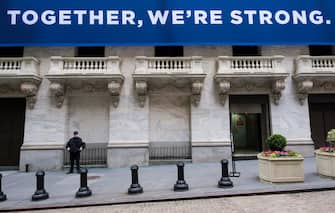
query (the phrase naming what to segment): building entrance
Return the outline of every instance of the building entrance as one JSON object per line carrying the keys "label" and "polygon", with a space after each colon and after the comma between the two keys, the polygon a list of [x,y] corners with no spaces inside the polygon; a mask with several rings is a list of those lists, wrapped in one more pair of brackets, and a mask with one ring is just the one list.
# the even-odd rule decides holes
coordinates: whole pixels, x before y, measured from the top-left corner
{"label": "building entrance", "polygon": [[230,96],[230,116],[231,126],[230,124],[232,138],[235,150],[234,157],[238,159],[252,159],[256,158],[258,153],[263,150],[267,149],[265,142],[265,139],[269,136],[270,128],[269,122],[268,103],[268,96],[253,96],[249,95],[243,96],[239,96]]}
{"label": "building entrance", "polygon": [[315,149],[319,148],[326,145],[326,141],[327,133],[330,129],[335,129],[335,95],[310,95],[309,98],[310,119],[311,135],[312,139],[314,142]]}
{"label": "building entrance", "polygon": [[25,116],[26,100],[23,98],[0,98],[0,160],[0,169],[6,169],[17,168],[19,165],[20,148],[23,143],[24,130]]}

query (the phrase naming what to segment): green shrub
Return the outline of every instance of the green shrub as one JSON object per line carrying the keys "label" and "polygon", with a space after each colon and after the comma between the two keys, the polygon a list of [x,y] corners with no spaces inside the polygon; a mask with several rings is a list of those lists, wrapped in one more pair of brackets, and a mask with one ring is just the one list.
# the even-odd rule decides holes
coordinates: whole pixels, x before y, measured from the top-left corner
{"label": "green shrub", "polygon": [[287,144],[287,141],[285,137],[279,134],[274,134],[272,135],[266,139],[266,142],[271,150],[274,151],[282,151]]}

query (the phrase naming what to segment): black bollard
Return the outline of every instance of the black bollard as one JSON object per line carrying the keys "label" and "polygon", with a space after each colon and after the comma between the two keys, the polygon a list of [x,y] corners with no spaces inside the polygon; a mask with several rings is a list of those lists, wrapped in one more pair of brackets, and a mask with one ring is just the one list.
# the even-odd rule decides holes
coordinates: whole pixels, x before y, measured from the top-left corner
{"label": "black bollard", "polygon": [[185,191],[189,189],[188,185],[184,179],[184,164],[183,162],[179,162],[178,164],[177,162],[178,172],[178,180],[177,180],[175,185],[174,186],[174,191]]}
{"label": "black bollard", "polygon": [[222,175],[221,179],[218,182],[218,187],[222,188],[226,188],[233,187],[233,183],[230,179],[228,173],[228,160],[224,159],[222,161],[221,159]]}
{"label": "black bollard", "polygon": [[91,196],[92,194],[92,192],[87,185],[87,176],[88,170],[86,168],[82,168],[80,171],[80,187],[76,193],[76,197],[78,198]]}
{"label": "black bollard", "polygon": [[132,194],[143,193],[143,189],[138,182],[138,171],[139,167],[136,165],[132,165],[130,169],[131,169],[132,181],[132,183],[128,189],[128,194]]}
{"label": "black bollard", "polygon": [[7,200],[7,196],[2,192],[2,175],[0,172],[0,201],[4,201]]}
{"label": "black bollard", "polygon": [[48,199],[49,197],[49,195],[44,188],[44,180],[45,172],[40,170],[36,172],[36,186],[37,188],[35,192],[32,196],[32,201],[36,201]]}

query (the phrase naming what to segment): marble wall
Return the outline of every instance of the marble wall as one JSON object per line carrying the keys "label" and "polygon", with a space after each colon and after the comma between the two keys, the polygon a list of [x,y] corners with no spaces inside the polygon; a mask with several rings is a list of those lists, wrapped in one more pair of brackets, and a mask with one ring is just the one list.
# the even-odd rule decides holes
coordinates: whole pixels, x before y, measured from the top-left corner
{"label": "marble wall", "polygon": [[[118,107],[114,107],[110,102],[108,92],[97,94],[79,93],[79,95],[68,95],[60,109],[56,106],[49,90],[49,81],[44,77],[39,89],[35,109],[26,109],[24,140],[22,148],[20,165],[33,164],[33,168],[44,168],[49,169],[62,168],[62,151],[65,143],[74,129],[78,128],[86,142],[104,141],[108,143],[108,166],[112,167],[127,166],[135,163],[148,164],[148,145],[150,141],[176,141],[189,140],[192,145],[192,158],[193,162],[216,161],[222,158],[229,158],[230,136],[229,113],[229,106],[228,99],[224,106],[220,103],[214,78],[217,69],[216,58],[221,55],[231,55],[231,47],[219,46],[205,46],[201,47],[187,46],[184,50],[184,56],[203,56],[203,70],[207,74],[204,83],[199,106],[189,104],[189,91],[183,89],[173,90],[174,97],[167,95],[173,93],[166,91],[160,93],[160,88],[151,88],[144,107],[140,107],[134,88],[134,83],[132,77],[135,67],[135,56],[154,56],[154,47],[106,47],[106,56],[115,55],[121,57],[121,72],[125,78],[122,88]],[[279,133],[288,137],[289,145],[294,147],[297,151],[302,150],[304,155],[312,155],[313,145],[310,135],[308,104],[300,105],[295,93],[295,86],[291,78],[294,67],[294,59],[299,55],[308,54],[308,48],[296,46],[270,46],[262,48],[262,55],[285,55],[285,67],[290,74],[286,81],[286,86],[278,105],[270,104],[271,129],[273,133]],[[51,56],[74,56],[75,47],[25,47],[25,56],[32,56],[40,60],[40,72],[43,77],[49,70]],[[270,90],[250,91],[233,90],[231,94],[270,94]],[[47,153],[58,149],[57,160],[49,160]],[[44,160],[44,165],[38,165]]]}
{"label": "marble wall", "polygon": [[166,87],[159,89],[153,90],[150,94],[149,98],[150,102],[149,110],[150,124],[150,142],[172,142],[170,143],[179,142],[190,142],[190,94],[183,91],[190,89],[179,89],[172,86],[166,85]]}
{"label": "marble wall", "polygon": [[68,138],[72,137],[75,130],[79,131],[80,137],[87,143],[103,143],[107,144],[109,139],[109,111],[110,97],[107,92],[103,93],[92,92],[90,93],[86,93],[72,94],[68,96],[68,115],[67,134]]}

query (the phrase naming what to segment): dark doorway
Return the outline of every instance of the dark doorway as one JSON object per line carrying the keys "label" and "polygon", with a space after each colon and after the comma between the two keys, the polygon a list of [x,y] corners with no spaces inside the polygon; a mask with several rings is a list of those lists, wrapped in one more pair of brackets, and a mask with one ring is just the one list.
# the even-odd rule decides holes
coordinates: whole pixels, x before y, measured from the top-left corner
{"label": "dark doorway", "polygon": [[267,148],[264,142],[266,138],[270,135],[269,108],[268,103],[268,95],[231,95],[230,98],[230,126],[232,138],[234,146],[234,155],[235,159],[255,159],[260,151],[267,149]]}
{"label": "dark doorway", "polygon": [[310,121],[311,133],[311,137],[314,142],[315,149],[319,148],[326,145],[326,140],[327,132],[331,129],[335,129],[335,95],[309,95],[309,103]]}
{"label": "dark doorway", "polygon": [[0,98],[0,115],[1,119],[0,124],[0,168],[14,168],[18,167],[19,163],[19,159],[20,149],[23,143],[24,130],[25,116],[26,100],[23,98]]}

